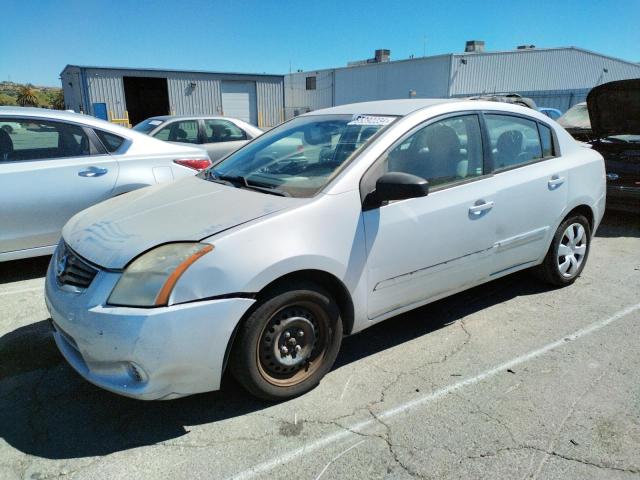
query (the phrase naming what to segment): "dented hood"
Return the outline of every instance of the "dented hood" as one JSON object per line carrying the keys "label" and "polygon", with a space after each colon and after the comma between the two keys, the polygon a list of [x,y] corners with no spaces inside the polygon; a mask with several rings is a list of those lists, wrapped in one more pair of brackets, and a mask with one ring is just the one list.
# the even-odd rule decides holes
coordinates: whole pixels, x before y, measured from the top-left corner
{"label": "dented hood", "polygon": [[228,186],[194,177],[188,177],[172,183],[153,186],[119,196],[94,206],[75,215],[63,228],[63,238],[72,249],[91,262],[102,267],[112,269],[122,269],[134,258],[143,252],[163,243],[178,241],[199,241],[227,229],[302,203],[304,199],[287,198]]}
{"label": "dented hood", "polygon": [[597,86],[590,91],[587,97],[587,102],[592,132],[599,138],[609,137],[615,135],[640,135],[640,79],[631,79],[611,82]]}

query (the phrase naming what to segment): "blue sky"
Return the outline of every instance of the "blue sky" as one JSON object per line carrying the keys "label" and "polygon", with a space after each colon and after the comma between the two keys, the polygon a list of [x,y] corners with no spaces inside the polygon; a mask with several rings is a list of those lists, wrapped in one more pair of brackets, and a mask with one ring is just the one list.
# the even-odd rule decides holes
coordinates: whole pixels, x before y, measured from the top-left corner
{"label": "blue sky", "polygon": [[487,50],[510,50],[521,44],[534,44],[539,47],[576,46],[636,62],[640,61],[640,0],[571,1],[496,1],[490,0],[433,2],[424,0],[388,1],[343,1],[193,0],[118,1],[84,0],[2,0],[0,38],[0,79],[59,86],[59,72],[68,64],[248,72],[286,73],[290,68],[305,70],[345,65],[347,61],[371,57],[375,48],[389,48],[394,59],[437,54],[463,51],[465,39],[485,39]]}

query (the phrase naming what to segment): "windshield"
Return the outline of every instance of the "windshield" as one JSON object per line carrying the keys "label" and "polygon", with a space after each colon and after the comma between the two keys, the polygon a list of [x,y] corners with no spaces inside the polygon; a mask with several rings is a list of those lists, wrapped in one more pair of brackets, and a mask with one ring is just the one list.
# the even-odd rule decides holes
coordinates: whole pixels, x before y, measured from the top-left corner
{"label": "windshield", "polygon": [[363,147],[375,134],[395,120],[396,117],[363,115],[318,115],[298,117],[269,131],[201,174],[201,178],[214,181],[224,181],[238,187],[251,188],[257,187],[266,193],[275,192],[282,195],[297,197],[311,197],[321,190],[354,153]]}
{"label": "windshield", "polygon": [[139,123],[133,127],[133,130],[143,133],[148,134],[159,126],[165,122],[162,120],[150,118]]}
{"label": "windshield", "polygon": [[591,127],[587,104],[585,103],[580,103],[573,106],[558,119],[557,122],[565,128],[590,129]]}

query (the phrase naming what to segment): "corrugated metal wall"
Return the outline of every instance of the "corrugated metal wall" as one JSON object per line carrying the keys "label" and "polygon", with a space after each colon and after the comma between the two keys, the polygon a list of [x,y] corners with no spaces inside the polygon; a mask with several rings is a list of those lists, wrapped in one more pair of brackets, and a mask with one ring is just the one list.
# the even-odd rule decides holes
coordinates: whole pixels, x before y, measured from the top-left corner
{"label": "corrugated metal wall", "polygon": [[283,79],[275,79],[271,80],[265,79],[257,80],[256,86],[257,90],[257,99],[258,125],[264,127],[271,127],[277,125],[285,120],[284,110],[283,83]]}
{"label": "corrugated metal wall", "polygon": [[[68,66],[62,74],[65,96],[70,99],[67,105],[74,110],[79,109],[93,115],[93,103],[106,103],[108,112],[116,118],[123,118],[126,110],[123,77],[143,77],[166,78],[169,97],[169,113],[179,115],[198,115],[203,114],[220,115],[222,111],[220,87],[221,81],[250,81],[256,83],[256,107],[258,114],[258,123],[262,126],[270,127],[280,123],[283,118],[283,77],[279,76],[244,75],[211,73],[91,68]],[[82,87],[83,77],[86,93],[86,99]],[[68,85],[71,80],[72,86]]]}
{"label": "corrugated metal wall", "polygon": [[117,70],[79,69],[84,78],[86,87],[86,99],[90,104],[85,106],[85,112],[94,115],[93,107],[93,103],[106,103],[108,112],[116,118],[124,118],[126,107],[122,77],[122,72]]}
{"label": "corrugated metal wall", "polygon": [[[203,114],[216,115],[220,115],[222,111],[220,91],[220,79],[202,74],[197,74],[186,73],[182,74],[172,74],[167,77],[170,113],[176,115],[199,115]],[[195,87],[190,86],[194,83]]]}
{"label": "corrugated metal wall", "polygon": [[[323,70],[321,71],[313,71],[286,75],[284,81],[285,115],[287,119],[291,118],[296,115],[309,111],[333,106],[334,84],[334,70]],[[316,77],[316,90],[310,90],[306,89],[306,77]]]}
{"label": "corrugated metal wall", "polygon": [[335,70],[335,105],[374,100],[405,98],[412,98],[410,92],[415,92],[415,98],[440,98],[448,96],[448,81],[450,62],[450,55],[437,56],[390,63],[367,64],[362,66],[339,69]]}
{"label": "corrugated metal wall", "polygon": [[471,95],[499,92],[519,92],[566,91],[590,89],[597,85],[615,80],[640,77],[640,66],[575,48],[562,49],[537,49],[507,52],[480,54],[452,55],[450,96]]}

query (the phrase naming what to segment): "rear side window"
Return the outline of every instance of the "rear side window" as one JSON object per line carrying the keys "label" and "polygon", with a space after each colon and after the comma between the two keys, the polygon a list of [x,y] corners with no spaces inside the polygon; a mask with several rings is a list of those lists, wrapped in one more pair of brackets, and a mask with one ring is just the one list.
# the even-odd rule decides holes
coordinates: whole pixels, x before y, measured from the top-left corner
{"label": "rear side window", "polygon": [[485,119],[489,136],[492,156],[495,169],[499,170],[526,164],[543,157],[543,153],[537,126],[537,122],[519,117],[495,114],[485,114]]}
{"label": "rear side window", "polygon": [[118,150],[123,143],[124,142],[124,138],[114,134],[98,130],[95,130],[95,132],[101,141],[108,152],[112,153]]}
{"label": "rear side window", "polygon": [[154,136],[154,137],[158,139],[172,142],[189,143],[195,144],[199,143],[198,138],[198,122],[195,120],[186,120],[182,121],[178,121],[170,123],[158,131]]}
{"label": "rear side window", "polygon": [[245,132],[232,122],[226,120],[216,119],[205,120],[205,125],[206,143],[213,143],[246,140],[247,136]]}
{"label": "rear side window", "polygon": [[67,123],[34,119],[17,118],[0,120],[0,161],[40,160],[91,155],[91,149],[89,140],[82,127]]}
{"label": "rear side window", "polygon": [[542,146],[543,157],[551,157],[555,156],[552,132],[550,128],[542,124],[538,124],[539,126],[540,137]]}

